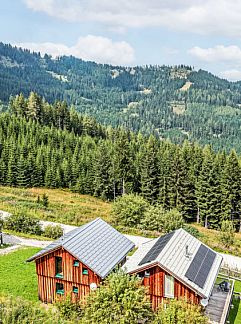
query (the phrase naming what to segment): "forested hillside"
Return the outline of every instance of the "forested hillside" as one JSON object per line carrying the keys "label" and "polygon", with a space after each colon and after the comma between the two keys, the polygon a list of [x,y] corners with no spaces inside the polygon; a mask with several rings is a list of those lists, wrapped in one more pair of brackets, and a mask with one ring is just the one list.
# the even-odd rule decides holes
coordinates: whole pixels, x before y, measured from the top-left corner
{"label": "forested hillside", "polygon": [[102,124],[115,126],[123,126],[133,131],[140,131],[145,134],[154,134],[161,138],[169,138],[176,143],[181,143],[186,139],[192,141],[197,141],[201,144],[212,144],[215,150],[235,148],[240,154],[241,128],[241,82],[232,83],[218,78],[207,72],[200,70],[195,72],[191,67],[185,66],[172,67],[164,66],[150,66],[127,68],[86,62],[72,57],[62,57],[54,59],[47,55],[43,57],[36,53],[32,54],[28,51],[19,49],[0,43],[0,100],[6,105],[10,96],[22,93],[27,96],[33,91],[37,92],[51,103],[58,99],[74,105],[79,112],[93,116]]}
{"label": "forested hillside", "polygon": [[93,119],[79,115],[73,109],[69,110],[65,102],[57,102],[52,106],[36,94],[32,93],[27,99],[21,95],[14,98],[9,102],[10,111],[0,114],[0,185],[31,187],[66,188],[84,194],[89,194],[106,199],[111,200],[123,193],[139,193],[152,204],[159,203],[163,205],[165,209],[177,208],[183,215],[186,221],[195,221],[198,217],[201,223],[217,229],[223,219],[233,219],[238,231],[240,223],[241,201],[241,168],[239,164],[239,159],[234,150],[228,155],[223,152],[215,153],[210,146],[203,147],[186,142],[182,145],[173,144],[168,141],[161,141],[152,135],[148,137],[118,128],[105,127],[101,126]]}

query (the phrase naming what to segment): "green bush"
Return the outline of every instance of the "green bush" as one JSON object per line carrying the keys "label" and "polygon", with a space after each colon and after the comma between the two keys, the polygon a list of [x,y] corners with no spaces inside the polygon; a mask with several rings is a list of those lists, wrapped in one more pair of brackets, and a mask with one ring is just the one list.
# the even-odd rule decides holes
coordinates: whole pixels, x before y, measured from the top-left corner
{"label": "green bush", "polygon": [[82,319],[81,323],[86,324],[94,324],[98,323],[105,324],[115,323],[124,324],[151,323],[147,321],[152,318],[153,314],[151,310],[150,302],[147,297],[145,288],[137,277],[126,275],[123,271],[119,270],[111,273],[100,287],[89,295]]}
{"label": "green bush", "polygon": [[63,230],[61,226],[59,225],[49,225],[45,227],[43,234],[44,236],[50,238],[57,239],[63,235]]}
{"label": "green bush", "polygon": [[121,225],[132,227],[139,225],[141,220],[144,216],[145,211],[149,208],[149,203],[142,197],[135,194],[126,194],[122,196],[117,198],[113,204],[112,208],[112,212],[115,223]]}
{"label": "green bush", "polygon": [[162,304],[160,306],[159,310],[156,315],[153,324],[208,324],[208,319],[204,315],[202,311],[201,306],[191,304],[184,300],[178,300],[174,299],[172,300],[167,300]]}
{"label": "green bush", "polygon": [[141,221],[141,228],[147,230],[155,230],[160,232],[167,233],[184,226],[184,222],[183,218],[180,212],[176,209],[174,209],[167,211],[160,205],[155,205],[157,206],[151,206],[145,211],[143,219]]}
{"label": "green bush", "polygon": [[4,228],[18,232],[40,235],[42,234],[42,231],[39,220],[34,217],[33,217],[23,214],[23,212],[19,212],[19,213],[14,214],[5,219],[4,224]]}
{"label": "green bush", "polygon": [[78,301],[75,302],[71,301],[71,297],[69,296],[65,297],[67,298],[57,301],[55,304],[59,312],[60,316],[66,320],[74,320],[77,322],[82,317],[83,309],[83,305]]}
{"label": "green bush", "polygon": [[220,242],[226,247],[229,247],[234,244],[234,231],[235,233],[234,227],[232,222],[227,220],[223,220],[221,226],[221,231],[219,237]]}
{"label": "green bush", "polygon": [[37,198],[37,204],[39,204],[46,208],[48,207],[49,202],[47,194],[44,193],[42,196],[42,200],[39,195]]}
{"label": "green bush", "polygon": [[32,303],[23,299],[17,298],[15,299],[10,297],[6,298],[2,297],[0,300],[0,323],[3,324],[26,323],[32,324],[32,323],[36,324],[40,324],[44,323],[49,324],[63,324],[67,322],[62,320],[61,320],[58,314],[54,314],[53,311],[47,311],[42,308],[37,304]]}
{"label": "green bush", "polygon": [[197,238],[200,238],[202,236],[198,229],[190,225],[184,225],[184,226],[183,228],[190,234]]}

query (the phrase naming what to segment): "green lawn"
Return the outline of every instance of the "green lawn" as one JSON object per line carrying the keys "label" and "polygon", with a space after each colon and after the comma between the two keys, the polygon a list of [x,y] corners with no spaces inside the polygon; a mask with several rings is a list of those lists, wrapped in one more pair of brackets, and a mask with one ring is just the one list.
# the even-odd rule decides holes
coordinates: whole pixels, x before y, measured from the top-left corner
{"label": "green lawn", "polygon": [[232,304],[234,307],[230,309],[229,318],[230,323],[235,324],[240,324],[241,322],[241,302],[239,298],[235,298],[234,296],[232,303]]}
{"label": "green lawn", "polygon": [[39,248],[23,248],[23,249],[12,252],[6,255],[0,256],[0,294],[5,295],[20,296],[24,298],[33,301],[38,301],[37,282],[37,278],[35,270],[35,263],[33,262],[29,263],[25,260],[40,250]]}
{"label": "green lawn", "polygon": [[[241,302],[239,298],[235,298],[235,296],[234,295],[232,303],[234,307],[230,309],[229,319],[230,323],[239,324],[241,323]],[[234,291],[236,292],[240,292],[241,294],[241,281],[236,280],[234,286]]]}
{"label": "green lawn", "polygon": [[241,281],[236,280],[234,286],[234,291],[236,292],[240,292],[241,294]]}

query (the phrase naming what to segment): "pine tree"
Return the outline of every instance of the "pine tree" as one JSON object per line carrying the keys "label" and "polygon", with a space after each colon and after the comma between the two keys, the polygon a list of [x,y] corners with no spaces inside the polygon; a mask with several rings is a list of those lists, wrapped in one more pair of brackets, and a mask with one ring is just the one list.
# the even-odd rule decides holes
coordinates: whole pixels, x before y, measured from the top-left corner
{"label": "pine tree", "polygon": [[203,150],[204,157],[202,165],[202,168],[200,172],[197,184],[196,193],[198,206],[199,210],[200,218],[201,223],[206,227],[208,227],[208,222],[211,215],[210,205],[211,205],[210,199],[210,195],[212,190],[211,181],[212,181],[211,176],[211,171],[213,168],[213,152],[212,152],[210,147],[208,146]]}
{"label": "pine tree", "polygon": [[111,173],[111,169],[112,163],[110,155],[110,150],[108,146],[103,143],[105,142],[100,142],[96,154],[94,164],[94,171],[95,176],[94,181],[94,186],[95,190],[94,192],[95,196],[99,196],[103,199],[113,199],[113,181]]}
{"label": "pine tree", "polygon": [[223,219],[230,220],[234,222],[237,229],[240,230],[241,228],[241,170],[236,152],[232,150],[227,159],[223,173],[222,179],[223,197],[222,205],[223,215]]}
{"label": "pine tree", "polygon": [[141,167],[141,192],[144,198],[148,200],[150,202],[154,203],[157,198],[158,194],[158,189],[159,185],[158,180],[158,173],[159,175],[158,169],[157,148],[157,144],[156,139],[152,136],[150,136],[143,153]]}
{"label": "pine tree", "polygon": [[28,168],[27,162],[24,157],[21,153],[17,163],[17,176],[16,181],[17,179],[17,185],[20,187],[26,187],[30,186],[30,176]]}
{"label": "pine tree", "polygon": [[41,99],[36,93],[32,92],[31,92],[29,97],[28,100],[26,114],[27,118],[35,120],[39,120],[41,118],[42,110],[42,103]]}

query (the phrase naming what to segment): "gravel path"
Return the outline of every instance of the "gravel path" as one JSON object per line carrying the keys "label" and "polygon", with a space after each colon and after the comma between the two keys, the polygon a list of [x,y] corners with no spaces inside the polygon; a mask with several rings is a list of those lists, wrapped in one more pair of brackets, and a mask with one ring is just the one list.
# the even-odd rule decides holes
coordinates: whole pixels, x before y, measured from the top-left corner
{"label": "gravel path", "polygon": [[[10,244],[14,244],[14,246],[18,245],[23,246],[28,246],[44,248],[45,247],[51,243],[51,241],[47,241],[23,238],[16,236],[4,234],[4,242]],[[241,271],[241,258],[228,254],[224,254],[220,253],[224,259],[223,261],[223,265],[230,268],[230,269],[239,270]],[[62,227],[64,234],[65,234],[72,230],[76,228],[76,226],[69,225],[58,223],[47,221],[40,221],[40,223],[43,229],[47,226],[50,225],[59,225]],[[150,238],[148,238],[140,236],[130,235],[124,234],[127,238],[131,240],[135,245],[137,247],[141,246],[144,243],[150,240]],[[4,218],[8,217],[10,215],[8,212],[2,211],[0,209],[0,215]],[[8,249],[3,249],[6,250]]]}
{"label": "gravel path", "polygon": [[22,247],[20,246],[22,245],[12,245],[14,246],[10,246],[6,248],[2,249],[0,249],[0,255],[4,255],[12,252]]}

